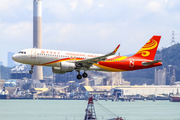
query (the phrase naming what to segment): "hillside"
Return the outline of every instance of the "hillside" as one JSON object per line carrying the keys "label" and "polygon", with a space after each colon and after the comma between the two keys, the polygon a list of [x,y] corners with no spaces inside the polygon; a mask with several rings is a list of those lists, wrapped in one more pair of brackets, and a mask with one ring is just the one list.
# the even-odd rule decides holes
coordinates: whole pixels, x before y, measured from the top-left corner
{"label": "hillside", "polygon": [[176,80],[179,81],[180,81],[180,43],[179,43],[175,45],[173,45],[173,46],[162,50],[162,54],[163,64],[164,67],[168,67],[168,65],[172,65],[176,66],[176,70],[175,68],[176,72]]}

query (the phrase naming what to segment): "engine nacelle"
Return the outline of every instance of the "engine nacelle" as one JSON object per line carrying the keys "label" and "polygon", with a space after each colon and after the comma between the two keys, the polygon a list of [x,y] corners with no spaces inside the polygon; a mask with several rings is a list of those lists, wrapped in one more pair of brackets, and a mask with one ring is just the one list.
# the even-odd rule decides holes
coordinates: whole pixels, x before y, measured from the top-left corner
{"label": "engine nacelle", "polygon": [[63,71],[59,68],[61,67],[52,67],[52,72],[58,74],[60,74],[67,73]]}
{"label": "engine nacelle", "polygon": [[71,72],[76,68],[76,67],[75,63],[64,62],[60,62],[60,68],[62,71]]}
{"label": "engine nacelle", "polygon": [[60,63],[60,67],[52,67],[52,69],[53,73],[62,74],[68,72],[72,72],[75,68],[75,66],[76,68],[75,63],[61,62]]}

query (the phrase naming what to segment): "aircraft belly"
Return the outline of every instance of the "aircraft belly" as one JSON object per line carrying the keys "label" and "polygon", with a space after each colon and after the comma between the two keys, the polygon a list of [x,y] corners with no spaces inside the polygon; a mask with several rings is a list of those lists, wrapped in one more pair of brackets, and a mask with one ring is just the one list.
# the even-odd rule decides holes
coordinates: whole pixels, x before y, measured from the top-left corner
{"label": "aircraft belly", "polygon": [[51,64],[43,65],[44,66],[56,67],[60,67],[60,63],[55,63]]}

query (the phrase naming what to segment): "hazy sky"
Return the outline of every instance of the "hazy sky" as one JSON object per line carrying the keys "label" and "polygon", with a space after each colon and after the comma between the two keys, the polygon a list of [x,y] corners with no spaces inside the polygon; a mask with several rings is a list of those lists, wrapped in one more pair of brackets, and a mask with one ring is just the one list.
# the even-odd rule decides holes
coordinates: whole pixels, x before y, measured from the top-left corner
{"label": "hazy sky", "polygon": [[[169,46],[172,32],[175,31],[177,41],[180,42],[180,0],[42,0],[42,47],[46,49],[50,49],[85,52],[98,53],[105,53],[110,52],[119,44],[121,44],[119,51],[121,55],[125,55],[137,52],[153,35],[161,35],[162,37],[159,48]],[[3,65],[7,65],[7,52],[13,52],[17,53],[20,49],[32,48],[33,44],[33,0],[0,0],[0,46],[1,50],[0,55],[0,61],[3,61]]]}

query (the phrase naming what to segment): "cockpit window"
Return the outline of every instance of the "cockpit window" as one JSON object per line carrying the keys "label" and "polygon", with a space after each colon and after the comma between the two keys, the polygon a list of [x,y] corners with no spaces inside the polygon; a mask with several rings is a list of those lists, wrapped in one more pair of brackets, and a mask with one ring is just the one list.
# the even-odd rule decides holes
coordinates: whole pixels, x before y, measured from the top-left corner
{"label": "cockpit window", "polygon": [[26,52],[21,51],[19,52],[17,53],[19,54],[26,54]]}
{"label": "cockpit window", "polygon": [[17,53],[19,54],[23,54],[23,52],[21,51],[19,52]]}

